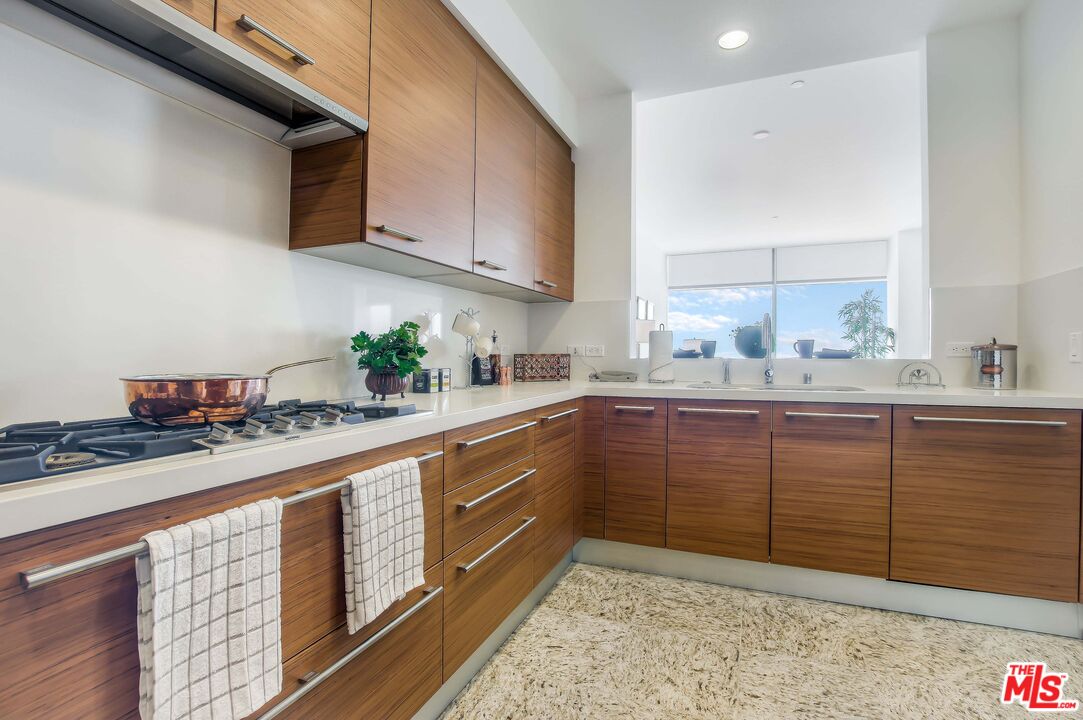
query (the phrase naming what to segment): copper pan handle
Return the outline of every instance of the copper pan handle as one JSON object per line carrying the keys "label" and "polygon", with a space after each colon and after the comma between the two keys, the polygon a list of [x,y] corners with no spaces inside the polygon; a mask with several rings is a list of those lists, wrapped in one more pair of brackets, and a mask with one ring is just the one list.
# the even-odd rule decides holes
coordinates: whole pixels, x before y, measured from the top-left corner
{"label": "copper pan handle", "polygon": [[335,359],[335,356],[325,357],[294,362],[274,367],[266,371],[265,375],[272,375],[278,371],[285,369],[302,365],[331,361]]}

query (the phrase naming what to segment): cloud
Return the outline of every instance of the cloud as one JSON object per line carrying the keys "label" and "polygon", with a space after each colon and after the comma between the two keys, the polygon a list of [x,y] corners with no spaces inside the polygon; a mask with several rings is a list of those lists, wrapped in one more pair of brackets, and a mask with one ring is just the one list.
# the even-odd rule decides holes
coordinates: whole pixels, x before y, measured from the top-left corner
{"label": "cloud", "polygon": [[668,314],[670,328],[674,330],[700,332],[718,330],[725,326],[736,323],[736,319],[723,315],[700,315],[671,310]]}
{"label": "cloud", "polygon": [[772,295],[770,288],[762,287],[748,287],[746,288],[711,288],[691,290],[674,290],[670,292],[669,303],[670,307],[694,308],[722,304],[737,304],[763,298],[768,298]]}

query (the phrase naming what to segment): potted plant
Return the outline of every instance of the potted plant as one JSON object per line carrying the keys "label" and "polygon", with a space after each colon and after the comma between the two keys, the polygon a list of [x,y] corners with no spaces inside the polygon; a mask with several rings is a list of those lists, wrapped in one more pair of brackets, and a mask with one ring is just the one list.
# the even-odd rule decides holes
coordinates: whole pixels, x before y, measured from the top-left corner
{"label": "potted plant", "polygon": [[362,330],[351,338],[352,350],[358,354],[357,362],[358,368],[368,370],[365,380],[366,388],[372,393],[372,400],[379,394],[384,401],[387,395],[397,393],[404,398],[409,376],[421,369],[420,359],[427,354],[427,349],[418,342],[419,324],[407,320],[397,328],[391,328],[388,332],[373,336]]}
{"label": "potted plant", "polygon": [[744,358],[764,358],[767,352],[762,343],[762,321],[737,327],[730,332],[731,336],[734,340],[735,348]]}
{"label": "potted plant", "polygon": [[885,324],[882,302],[873,289],[865,290],[858,299],[846,303],[838,312],[838,317],[845,331],[841,338],[850,342],[850,350],[859,358],[883,358],[894,351],[895,339],[895,331]]}

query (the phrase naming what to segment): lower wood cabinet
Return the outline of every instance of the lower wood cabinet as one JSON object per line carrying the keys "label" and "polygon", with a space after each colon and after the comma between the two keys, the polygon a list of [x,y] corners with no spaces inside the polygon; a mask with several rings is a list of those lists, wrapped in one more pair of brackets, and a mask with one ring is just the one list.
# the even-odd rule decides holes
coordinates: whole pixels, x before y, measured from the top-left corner
{"label": "lower wood cabinet", "polygon": [[444,564],[444,643],[443,676],[446,681],[533,589],[533,559],[536,516],[533,503],[529,503],[447,558]]}
{"label": "lower wood cabinet", "polygon": [[449,555],[508,515],[534,498],[537,467],[534,455],[472,482],[445,495],[444,500],[444,552]]}
{"label": "lower wood cabinet", "polygon": [[534,452],[535,434],[537,424],[533,410],[467,426],[446,432],[444,438],[445,494],[477,479],[525,458]]}
{"label": "lower wood cabinet", "polygon": [[1080,599],[1080,502],[1081,414],[1077,411],[898,406],[894,410],[895,445],[893,463],[891,546],[891,579],[1072,602]]}
{"label": "lower wood cabinet", "polygon": [[669,404],[667,469],[666,548],[766,562],[769,557],[771,479],[771,411],[769,404],[760,402],[732,402],[693,400],[671,400]]}
{"label": "lower wood cabinet", "polygon": [[667,402],[663,399],[623,398],[608,398],[606,402],[605,457],[605,539],[614,541],[661,547],[665,547],[666,495]]}
{"label": "lower wood cabinet", "polygon": [[535,499],[535,511],[537,518],[535,533],[535,547],[533,564],[535,585],[539,582],[571,551],[573,544],[572,511],[572,485],[570,481],[539,495]]}
{"label": "lower wood cabinet", "polygon": [[578,400],[577,405],[580,411],[576,421],[575,453],[576,457],[576,487],[579,493],[575,499],[575,503],[582,506],[582,536],[600,539],[605,537],[605,488],[606,430],[605,426],[606,400],[600,397],[586,397]]}
{"label": "lower wood cabinet", "polygon": [[889,510],[891,479],[891,407],[879,405],[804,403],[775,403],[772,457],[771,562],[831,571],[886,578],[888,574]]}

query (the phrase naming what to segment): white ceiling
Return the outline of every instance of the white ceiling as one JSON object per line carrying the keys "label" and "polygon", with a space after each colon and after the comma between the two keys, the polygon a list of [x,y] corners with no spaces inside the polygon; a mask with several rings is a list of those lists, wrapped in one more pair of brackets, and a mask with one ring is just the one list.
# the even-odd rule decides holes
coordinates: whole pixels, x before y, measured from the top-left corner
{"label": "white ceiling", "polygon": [[[1017,14],[1029,0],[507,0],[571,89],[580,98],[631,90],[644,99],[916,50],[924,36],[930,32]],[[736,27],[751,32],[751,41],[738,51],[721,51],[715,42],[719,34]]]}
{"label": "white ceiling", "polygon": [[[881,238],[922,224],[920,57],[917,51],[640,102],[636,107],[636,212],[638,241],[657,245],[666,254],[674,253]],[[762,128],[772,132],[769,138],[757,141],[751,135]],[[799,89],[789,86],[798,77],[807,83]]]}

